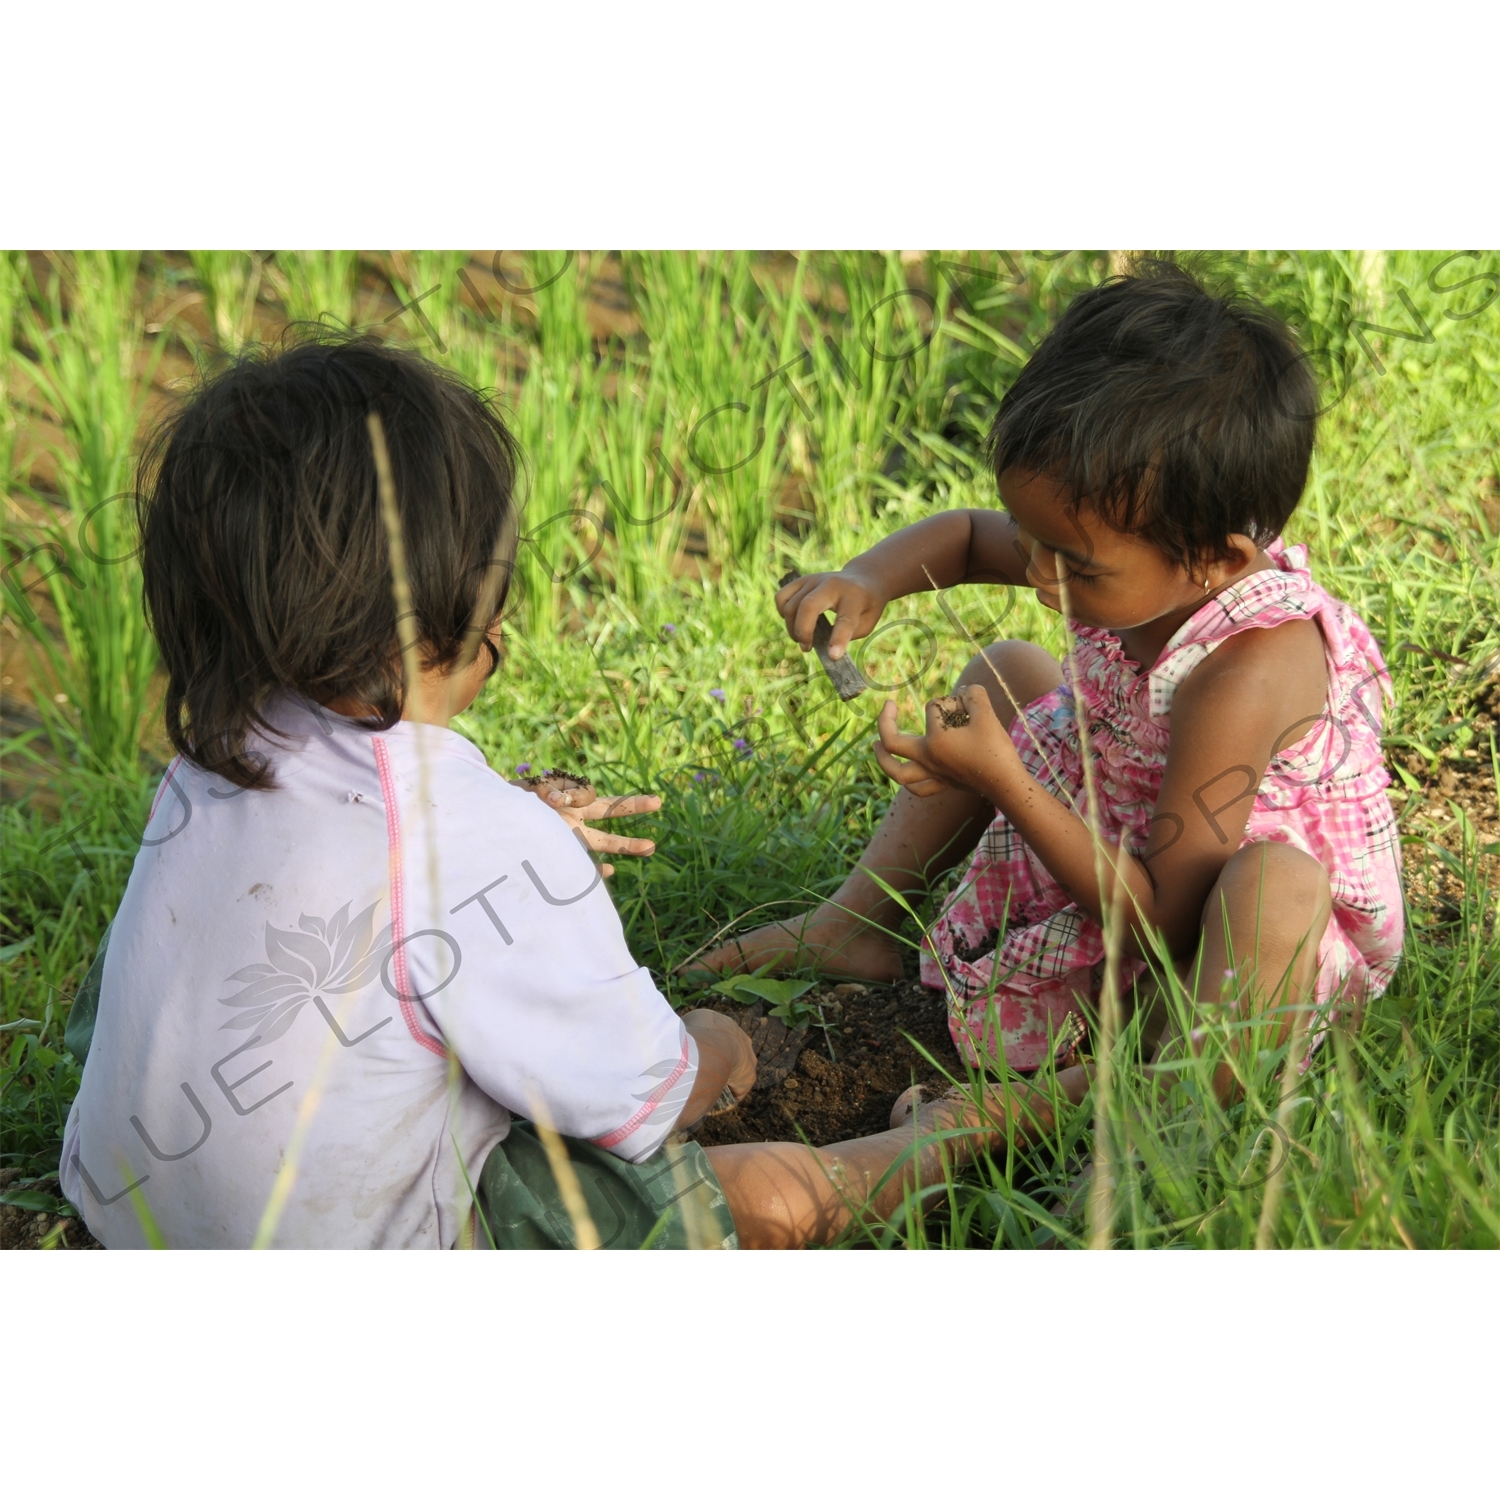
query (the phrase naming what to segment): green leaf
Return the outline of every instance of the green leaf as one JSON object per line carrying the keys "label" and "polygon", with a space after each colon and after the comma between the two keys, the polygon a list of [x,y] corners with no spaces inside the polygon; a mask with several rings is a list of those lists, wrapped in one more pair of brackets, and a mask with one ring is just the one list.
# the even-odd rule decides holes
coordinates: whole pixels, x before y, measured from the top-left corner
{"label": "green leaf", "polygon": [[0,963],[8,962],[30,948],[35,939],[35,933],[23,940],[13,943],[0,946]]}
{"label": "green leaf", "polygon": [[710,987],[711,991],[722,994],[740,1003],[750,1004],[758,999],[777,1007],[785,1007],[812,988],[815,981],[779,980],[752,975],[732,977]]}
{"label": "green leaf", "polygon": [[37,1191],[21,1189],[0,1191],[0,1205],[15,1207],[31,1212],[42,1212],[59,1215],[73,1216],[74,1211],[71,1205],[51,1195]]}

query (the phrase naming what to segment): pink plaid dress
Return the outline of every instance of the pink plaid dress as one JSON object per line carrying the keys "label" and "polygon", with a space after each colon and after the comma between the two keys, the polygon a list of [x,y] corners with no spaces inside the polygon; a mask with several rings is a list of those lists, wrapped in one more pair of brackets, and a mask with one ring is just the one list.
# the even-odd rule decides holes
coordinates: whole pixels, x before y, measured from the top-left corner
{"label": "pink plaid dress", "polygon": [[[1294,619],[1316,618],[1324,636],[1329,680],[1327,707],[1317,721],[1289,724],[1258,788],[1241,844],[1280,840],[1320,861],[1331,878],[1333,912],[1319,947],[1316,994],[1325,1026],[1332,1002],[1377,996],[1390,981],[1404,940],[1399,844],[1380,744],[1382,696],[1390,693],[1389,677],[1378,648],[1361,618],[1312,581],[1303,546],[1284,547],[1279,541],[1266,548],[1278,568],[1254,574],[1210,600],[1178,631],[1149,672],[1141,672],[1109,632],[1071,623],[1077,683],[1087,708],[1095,785],[1107,838],[1144,847],[1168,755],[1170,706],[1177,687],[1222,641],[1246,629],[1269,628]],[[948,994],[952,1039],[971,1064],[1001,1054],[1013,1069],[1035,1069],[1058,1045],[1083,997],[1098,998],[1104,948],[1102,928],[1076,906],[1004,817],[998,813],[922,948],[921,981]],[[1027,768],[1049,791],[1084,814],[1085,796],[1073,691],[1065,685],[1030,703],[1012,725],[1011,736]],[[1229,772],[1200,793],[1205,816],[1231,815],[1251,793],[1244,772]],[[1121,982],[1127,986],[1146,969],[1141,959],[1125,959]]]}

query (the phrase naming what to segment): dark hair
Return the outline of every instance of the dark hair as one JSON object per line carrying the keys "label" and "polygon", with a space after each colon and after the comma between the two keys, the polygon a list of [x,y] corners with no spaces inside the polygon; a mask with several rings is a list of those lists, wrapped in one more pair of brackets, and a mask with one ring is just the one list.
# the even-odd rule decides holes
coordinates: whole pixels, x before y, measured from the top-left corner
{"label": "dark hair", "polygon": [[302,328],[278,351],[249,351],[203,385],[153,436],[141,458],[138,497],[145,604],[168,674],[164,716],[172,744],[194,763],[246,789],[272,785],[268,767],[245,747],[251,730],[271,731],[263,713],[272,697],[288,689],[318,703],[348,696],[376,711],[375,727],[388,728],[401,717],[404,691],[387,533],[379,500],[367,414],[379,414],[388,446],[423,667],[446,668],[471,651],[502,609],[515,546],[512,498],[520,456],[510,433],[482,395],[415,354],[385,347],[373,339]]}
{"label": "dark hair", "polygon": [[1238,531],[1263,545],[1278,535],[1302,496],[1314,439],[1317,401],[1314,374],[1289,329],[1261,307],[1234,295],[1212,295],[1187,271],[1169,261],[1145,261],[1075,298],[1002,398],[986,447],[997,476],[1015,465],[1050,474],[1066,488],[1074,505],[1087,504],[1112,526],[1145,537],[1182,566],[1224,558],[1227,538]]}

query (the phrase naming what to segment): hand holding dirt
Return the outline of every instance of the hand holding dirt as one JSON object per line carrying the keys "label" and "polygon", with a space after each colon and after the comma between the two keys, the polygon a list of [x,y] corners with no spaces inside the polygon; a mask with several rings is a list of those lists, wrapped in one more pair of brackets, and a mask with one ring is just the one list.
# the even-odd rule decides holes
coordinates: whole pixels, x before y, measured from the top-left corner
{"label": "hand holding dirt", "polygon": [[886,702],[879,717],[879,735],[874,754],[883,771],[893,780],[922,798],[959,786],[998,805],[1003,790],[1011,785],[1022,765],[1008,733],[997,717],[987,693],[981,687],[963,687],[955,695],[931,701],[927,706],[925,735],[901,734],[894,701]]}
{"label": "hand holding dirt", "polygon": [[585,804],[571,794],[586,791],[589,801],[593,801],[593,784],[586,774],[554,767],[538,775],[526,775],[521,778],[522,785],[547,799],[550,792],[561,791],[568,797],[568,806],[578,801],[580,806]]}
{"label": "hand holding dirt", "polygon": [[[647,856],[655,852],[655,842],[649,839],[631,838],[602,832],[587,825],[606,819],[635,816],[659,811],[662,799],[654,794],[638,794],[606,799],[600,797],[586,774],[553,767],[541,775],[523,777],[520,784],[535,793],[577,833],[592,852],[614,855]],[[614,867],[606,862],[600,867],[606,879],[614,873]]]}
{"label": "hand holding dirt", "polygon": [[963,728],[971,723],[969,711],[958,698],[950,696],[934,700],[934,704],[945,727],[950,728]]}

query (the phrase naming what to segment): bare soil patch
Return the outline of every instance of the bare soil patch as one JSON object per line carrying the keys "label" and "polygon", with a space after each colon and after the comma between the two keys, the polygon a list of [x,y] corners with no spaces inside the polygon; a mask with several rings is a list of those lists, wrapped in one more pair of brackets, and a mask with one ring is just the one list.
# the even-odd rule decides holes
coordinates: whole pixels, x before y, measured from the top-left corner
{"label": "bare soil patch", "polygon": [[759,1066],[756,1087],[734,1109],[707,1119],[693,1135],[701,1145],[804,1140],[816,1146],[886,1130],[895,1098],[912,1083],[947,1086],[940,1071],[918,1049],[917,1043],[953,1076],[963,1077],[962,1065],[949,1035],[943,997],[910,977],[893,986],[854,986],[829,982],[803,997],[803,1002],[820,1006],[827,1026],[814,1022],[795,1032],[766,1014],[763,1003],[747,1006],[711,995],[702,1003],[732,1018],[746,1030],[756,1048]]}

